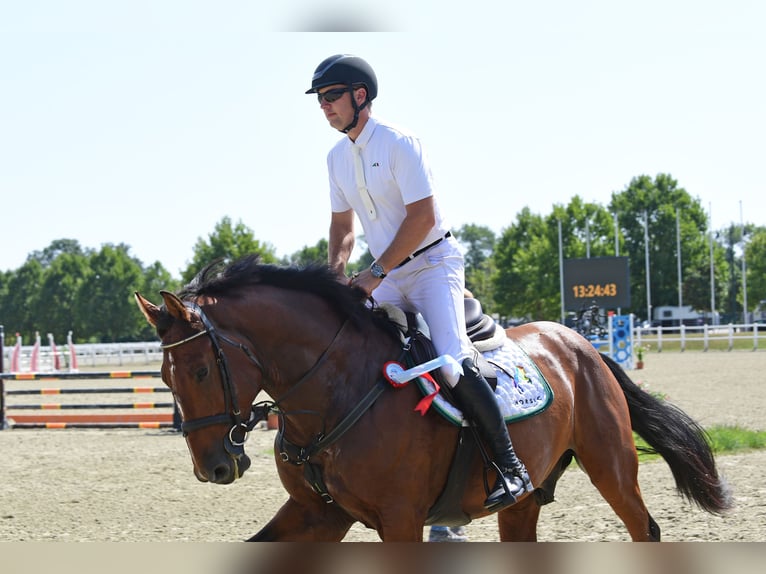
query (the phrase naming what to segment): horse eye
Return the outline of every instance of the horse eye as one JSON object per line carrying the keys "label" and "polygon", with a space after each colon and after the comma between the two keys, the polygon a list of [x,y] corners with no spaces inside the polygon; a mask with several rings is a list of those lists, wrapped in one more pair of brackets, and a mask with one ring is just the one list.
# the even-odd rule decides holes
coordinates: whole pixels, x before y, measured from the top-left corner
{"label": "horse eye", "polygon": [[200,382],[207,378],[207,377],[209,373],[209,369],[207,367],[203,367],[199,369],[198,369],[196,373],[196,378],[198,382]]}

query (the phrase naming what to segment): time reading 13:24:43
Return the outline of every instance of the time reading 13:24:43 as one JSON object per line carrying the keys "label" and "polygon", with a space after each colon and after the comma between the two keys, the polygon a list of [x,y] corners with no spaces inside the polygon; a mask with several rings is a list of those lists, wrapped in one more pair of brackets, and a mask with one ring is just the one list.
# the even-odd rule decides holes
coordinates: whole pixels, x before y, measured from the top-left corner
{"label": "time reading 13:24:43", "polygon": [[580,284],[572,285],[573,294],[575,298],[609,297],[613,297],[617,296],[617,285],[614,283],[607,283],[602,285],[600,284],[595,285],[591,284],[585,285]]}

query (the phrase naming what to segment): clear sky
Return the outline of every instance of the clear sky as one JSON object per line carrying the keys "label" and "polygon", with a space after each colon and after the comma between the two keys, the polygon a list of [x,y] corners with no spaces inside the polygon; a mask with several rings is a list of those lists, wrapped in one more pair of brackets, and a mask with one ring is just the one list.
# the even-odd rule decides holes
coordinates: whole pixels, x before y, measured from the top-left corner
{"label": "clear sky", "polygon": [[168,0],[92,1],[25,0],[0,4],[0,270],[17,269],[30,253],[62,238],[77,239],[83,247],[98,249],[103,243],[125,243],[146,266],[158,260],[176,277],[191,259],[197,238],[206,238],[225,215],[250,227],[257,239],[273,245],[280,257],[325,238],[330,223],[325,154],[341,135],[328,126],[313,96],[304,95],[316,64],[333,53],[355,53],[367,59],[378,73],[380,89],[373,113],[416,131],[429,152],[443,210],[454,227],[473,222],[501,232],[524,206],[543,216],[575,195],[605,205],[636,176],[669,173],[711,213],[714,229],[741,221],[766,226],[766,33],[766,3],[759,0],[523,1],[388,0],[384,2],[283,0],[277,2]]}

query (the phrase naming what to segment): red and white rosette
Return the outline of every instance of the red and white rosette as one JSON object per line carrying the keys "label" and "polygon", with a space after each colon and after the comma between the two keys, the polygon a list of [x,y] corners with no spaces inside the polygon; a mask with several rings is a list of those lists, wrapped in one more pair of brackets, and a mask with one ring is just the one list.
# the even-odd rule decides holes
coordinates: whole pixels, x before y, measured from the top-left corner
{"label": "red and white rosette", "polygon": [[390,361],[385,363],[383,369],[383,374],[390,384],[395,388],[401,388],[405,386],[409,383],[409,379],[401,382],[398,376],[405,372],[405,368],[402,364],[395,361]]}

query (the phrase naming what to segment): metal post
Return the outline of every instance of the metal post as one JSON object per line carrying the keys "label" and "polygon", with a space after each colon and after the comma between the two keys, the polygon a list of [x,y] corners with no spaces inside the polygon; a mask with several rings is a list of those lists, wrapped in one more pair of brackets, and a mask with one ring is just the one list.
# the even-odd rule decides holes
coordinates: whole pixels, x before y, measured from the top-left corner
{"label": "metal post", "polygon": [[681,251],[680,228],[680,220],[679,211],[677,207],[676,212],[676,221],[677,243],[677,264],[678,286],[678,302],[679,310],[683,305],[682,280],[682,264]]}
{"label": "metal post", "polygon": [[558,223],[558,232],[559,254],[560,289],[561,318],[561,323],[565,325],[565,307],[564,288],[563,265],[563,257],[562,234],[562,228],[561,221],[559,218]]}
{"label": "metal post", "polygon": [[[614,216],[614,223],[615,245],[615,257],[619,257],[619,243],[618,236],[619,230],[617,213],[615,211]],[[617,309],[617,315],[621,315],[621,309],[619,306]]]}
{"label": "metal post", "polygon": [[644,210],[644,231],[645,253],[645,263],[646,285],[647,318],[648,321],[652,322],[651,310],[652,312],[651,303],[650,278],[649,248],[648,221],[648,214],[646,210]]}
{"label": "metal post", "polygon": [[712,204],[710,204],[709,211],[709,229],[710,267],[710,280],[711,302],[711,324],[718,325],[718,319],[716,314],[715,291],[714,257],[714,249],[712,223]]}
{"label": "metal post", "polygon": [[742,247],[742,274],[743,296],[743,324],[747,325],[748,321],[747,291],[746,274],[746,261],[745,254],[746,250],[744,225],[742,213],[742,202],[740,199],[740,213],[741,225]]}

